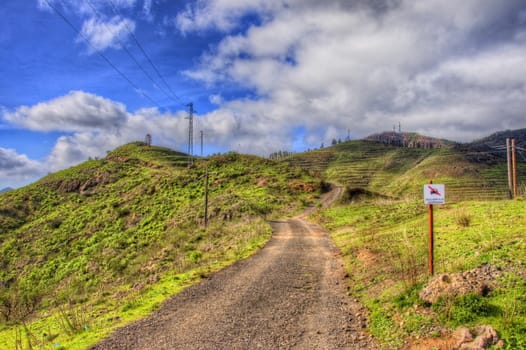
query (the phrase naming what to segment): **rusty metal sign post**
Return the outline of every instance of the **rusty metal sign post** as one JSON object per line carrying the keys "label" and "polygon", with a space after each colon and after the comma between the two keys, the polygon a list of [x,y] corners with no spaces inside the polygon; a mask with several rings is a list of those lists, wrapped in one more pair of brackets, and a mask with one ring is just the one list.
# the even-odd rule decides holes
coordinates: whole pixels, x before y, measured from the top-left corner
{"label": "rusty metal sign post", "polygon": [[432,276],[434,273],[434,226],[433,205],[438,204],[445,204],[445,184],[433,184],[431,179],[429,184],[424,185],[424,203],[429,206],[429,252],[428,256],[429,272]]}

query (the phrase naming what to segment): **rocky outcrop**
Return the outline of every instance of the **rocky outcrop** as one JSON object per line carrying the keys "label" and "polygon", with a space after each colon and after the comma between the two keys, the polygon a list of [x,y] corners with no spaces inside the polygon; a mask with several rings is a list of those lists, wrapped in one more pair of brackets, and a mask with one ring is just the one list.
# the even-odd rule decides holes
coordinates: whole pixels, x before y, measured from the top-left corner
{"label": "rocky outcrop", "polygon": [[486,295],[495,288],[495,281],[501,274],[501,269],[496,266],[488,264],[482,264],[472,270],[459,273],[441,274],[432,278],[419,294],[421,299],[428,303],[435,303],[440,297],[444,296],[453,297],[470,293],[475,293],[482,296]]}
{"label": "rocky outcrop", "polygon": [[504,344],[502,340],[500,340],[495,330],[491,326],[485,325],[475,327],[473,330],[463,326],[456,329],[454,337],[457,341],[452,350],[483,350],[488,348],[493,345],[497,348],[502,348]]}

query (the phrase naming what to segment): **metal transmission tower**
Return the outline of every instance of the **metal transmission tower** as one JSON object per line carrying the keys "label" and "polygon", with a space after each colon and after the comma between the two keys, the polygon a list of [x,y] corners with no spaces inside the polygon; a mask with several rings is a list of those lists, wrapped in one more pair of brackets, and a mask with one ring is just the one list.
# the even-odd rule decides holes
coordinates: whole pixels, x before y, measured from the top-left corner
{"label": "metal transmission tower", "polygon": [[192,160],[193,152],[193,120],[194,108],[193,103],[186,104],[189,108],[189,114],[187,118],[185,119],[189,119],[189,123],[188,144],[188,154],[189,158],[188,160],[188,164],[190,167],[193,163],[193,158]]}

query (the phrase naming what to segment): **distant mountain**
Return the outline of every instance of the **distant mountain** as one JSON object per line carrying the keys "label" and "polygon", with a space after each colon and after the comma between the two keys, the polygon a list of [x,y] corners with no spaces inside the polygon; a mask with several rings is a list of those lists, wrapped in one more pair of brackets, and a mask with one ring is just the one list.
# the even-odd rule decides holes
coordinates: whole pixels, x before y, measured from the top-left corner
{"label": "distant mountain", "polygon": [[370,141],[375,141],[380,142],[391,145],[408,147],[411,148],[434,148],[451,147],[456,143],[448,140],[440,139],[427,136],[421,135],[417,133],[401,132],[397,132],[391,131],[389,132],[384,132],[368,136],[363,140]]}
{"label": "distant mountain", "polygon": [[[455,147],[460,151],[466,153],[466,157],[471,160],[477,162],[483,162],[489,164],[493,164],[506,161],[506,138],[515,139],[516,146],[524,149],[526,146],[526,129],[518,129],[512,130],[500,131],[470,143],[460,144]],[[518,162],[523,162],[525,159],[521,152],[520,157],[516,158]]]}
{"label": "distant mountain", "polygon": [[515,139],[517,146],[522,147],[526,147],[526,129],[518,129],[514,130],[510,130],[500,131],[478,140],[473,141],[468,145],[476,146],[480,145],[495,146],[506,146],[506,138]]}
{"label": "distant mountain", "polygon": [[0,193],[8,192],[14,189],[11,189],[13,188],[7,187],[2,189],[1,188]]}

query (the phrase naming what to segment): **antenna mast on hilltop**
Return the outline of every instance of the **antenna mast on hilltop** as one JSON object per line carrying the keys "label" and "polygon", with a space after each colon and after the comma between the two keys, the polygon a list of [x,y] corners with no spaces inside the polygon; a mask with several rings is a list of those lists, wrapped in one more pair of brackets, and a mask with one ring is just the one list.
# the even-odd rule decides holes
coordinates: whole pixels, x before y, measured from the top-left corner
{"label": "antenna mast on hilltop", "polygon": [[188,164],[190,167],[193,163],[192,157],[193,153],[193,120],[194,108],[193,103],[186,104],[189,108],[189,114],[187,118],[185,119],[189,119],[189,123],[188,144],[188,154],[189,158],[188,160]]}

